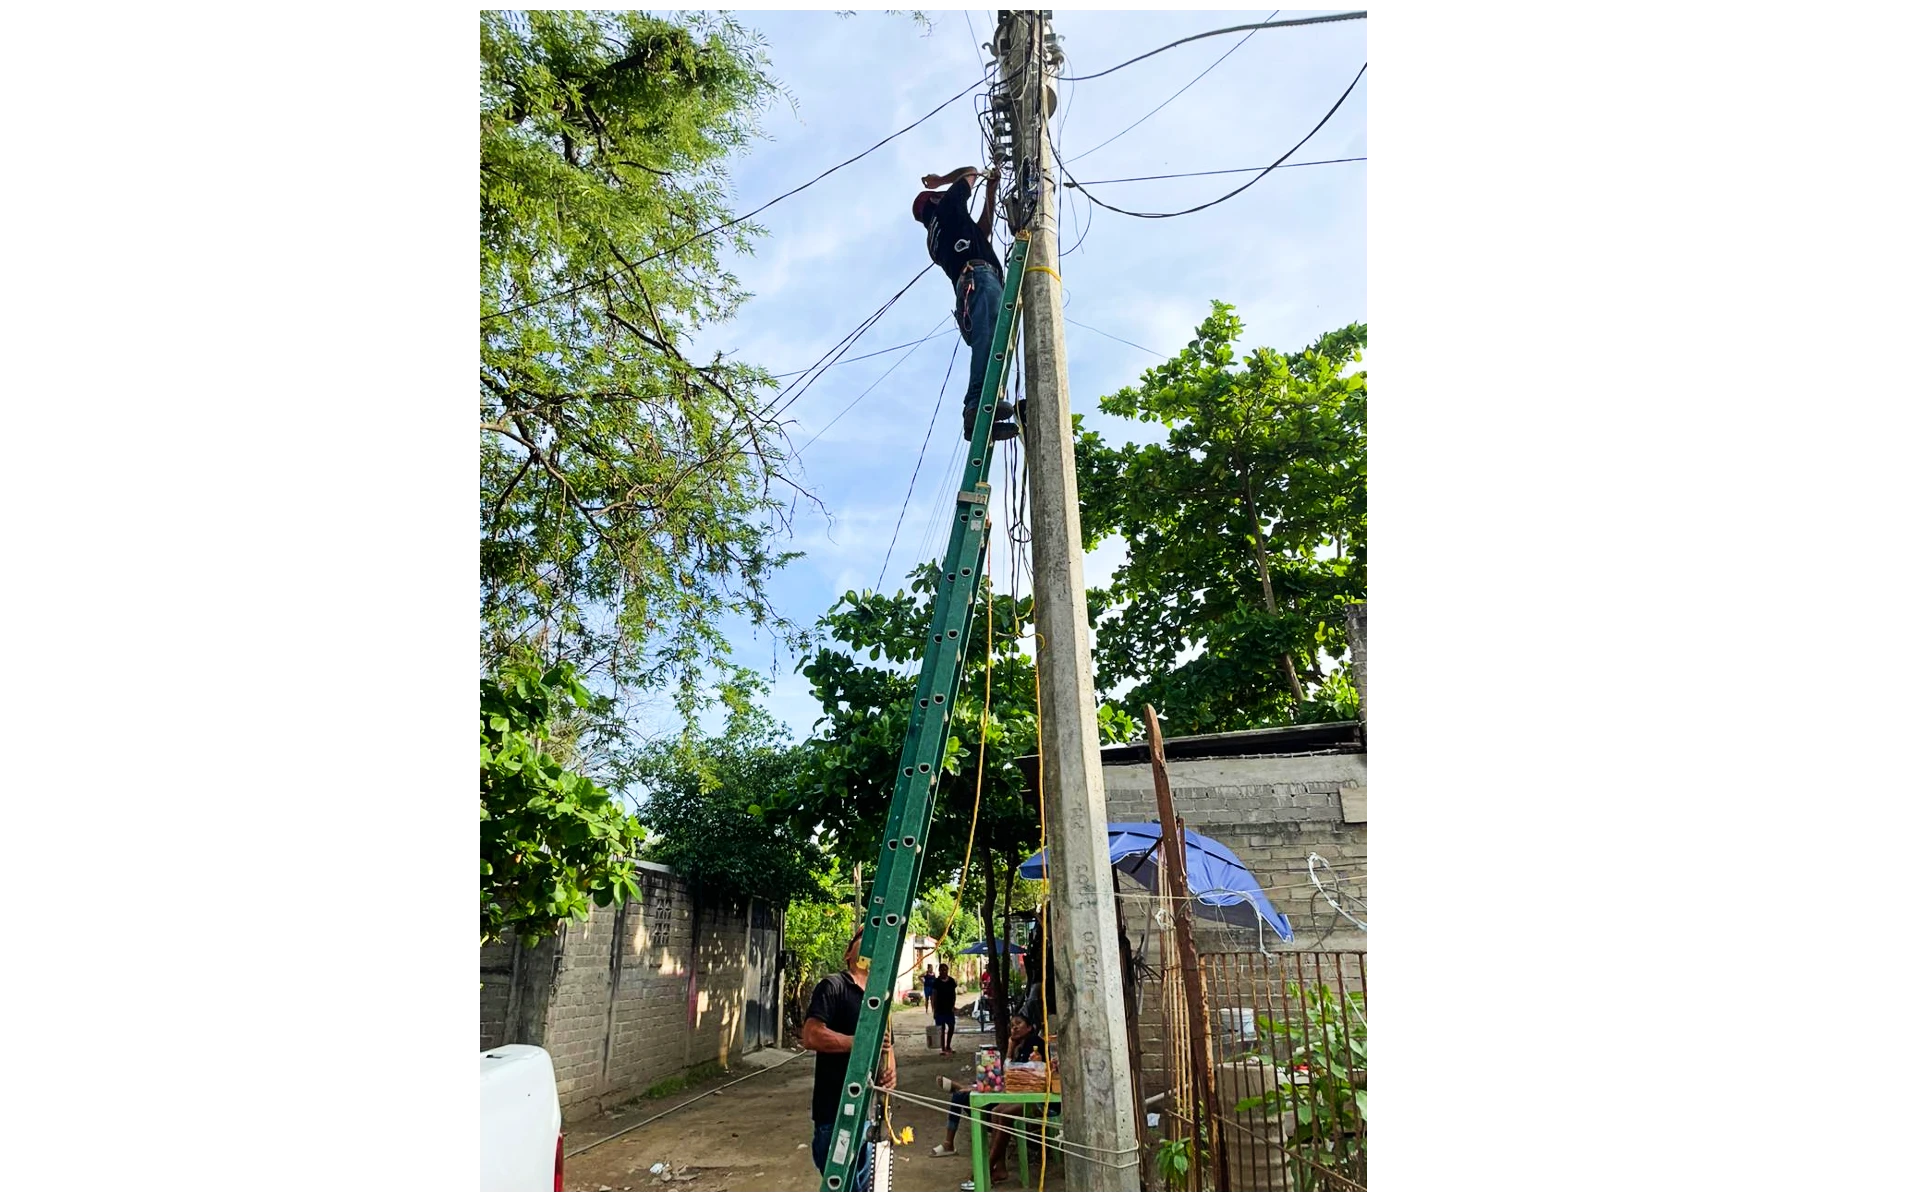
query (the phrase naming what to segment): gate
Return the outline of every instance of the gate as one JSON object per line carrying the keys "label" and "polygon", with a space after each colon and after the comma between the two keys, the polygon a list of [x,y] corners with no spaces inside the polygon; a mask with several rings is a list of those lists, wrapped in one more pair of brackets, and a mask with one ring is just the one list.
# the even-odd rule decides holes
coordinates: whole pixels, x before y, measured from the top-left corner
{"label": "gate", "polygon": [[1155,1001],[1145,1006],[1141,1033],[1157,1055],[1162,1077],[1142,1086],[1166,1092],[1161,1137],[1219,1143],[1203,1147],[1202,1162],[1180,1190],[1210,1186],[1219,1165],[1225,1165],[1231,1191],[1365,1191],[1367,1180],[1366,954],[1363,950],[1200,953],[1199,958],[1207,1002],[1206,1029],[1218,1108],[1210,1120],[1202,1111],[1203,1084],[1189,1068],[1190,1025],[1179,969],[1156,971]]}
{"label": "gate", "polygon": [[779,1044],[780,973],[783,914],[767,901],[756,899],[750,903],[746,972],[743,987],[745,998],[744,1040],[747,1051]]}

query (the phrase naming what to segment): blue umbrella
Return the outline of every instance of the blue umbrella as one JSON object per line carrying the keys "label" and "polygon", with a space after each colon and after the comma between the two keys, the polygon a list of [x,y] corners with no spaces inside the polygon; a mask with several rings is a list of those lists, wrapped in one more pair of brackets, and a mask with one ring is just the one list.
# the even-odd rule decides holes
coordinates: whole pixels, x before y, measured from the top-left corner
{"label": "blue umbrella", "polygon": [[[981,939],[962,949],[957,953],[971,955],[988,955],[988,951],[985,939]],[[1024,948],[996,938],[994,942],[997,951],[1003,951],[1018,955],[1023,955],[1027,952]]]}
{"label": "blue umbrella", "polygon": [[[1262,920],[1285,942],[1294,941],[1289,921],[1275,909],[1252,874],[1228,848],[1216,841],[1188,830],[1185,837],[1189,892],[1196,901],[1212,908],[1219,919],[1239,927],[1257,928]],[[1112,823],[1108,825],[1110,863],[1151,890],[1157,890],[1158,864],[1162,856],[1161,829],[1159,823]],[[1034,879],[1043,877],[1047,855],[1044,851],[1025,861],[1018,870],[1023,877]]]}

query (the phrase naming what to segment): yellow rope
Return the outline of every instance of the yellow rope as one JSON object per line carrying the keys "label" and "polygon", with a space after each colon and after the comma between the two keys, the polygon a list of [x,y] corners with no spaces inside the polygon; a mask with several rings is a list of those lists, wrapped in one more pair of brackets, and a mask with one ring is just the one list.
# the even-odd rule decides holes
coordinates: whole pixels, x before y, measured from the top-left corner
{"label": "yellow rope", "polygon": [[1029,264],[1023,269],[1028,272],[1042,272],[1053,277],[1064,286],[1064,282],[1060,275],[1052,269],[1043,265],[1033,264]]}

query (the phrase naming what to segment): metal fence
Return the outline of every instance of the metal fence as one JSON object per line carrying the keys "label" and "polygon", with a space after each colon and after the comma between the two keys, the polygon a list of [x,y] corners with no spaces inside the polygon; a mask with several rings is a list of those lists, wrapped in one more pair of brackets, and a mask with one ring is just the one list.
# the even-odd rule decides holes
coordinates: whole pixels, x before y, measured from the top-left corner
{"label": "metal fence", "polygon": [[[1200,954],[1218,1127],[1200,1113],[1206,1084],[1178,1067],[1169,1071],[1166,1132],[1172,1138],[1198,1136],[1206,1146],[1184,1181],[1189,1188],[1221,1186],[1236,1191],[1358,1191],[1366,1188],[1366,953],[1362,951],[1237,951]],[[1169,1065],[1181,1063],[1192,1035],[1183,1010],[1178,969],[1167,971],[1159,1024]]]}

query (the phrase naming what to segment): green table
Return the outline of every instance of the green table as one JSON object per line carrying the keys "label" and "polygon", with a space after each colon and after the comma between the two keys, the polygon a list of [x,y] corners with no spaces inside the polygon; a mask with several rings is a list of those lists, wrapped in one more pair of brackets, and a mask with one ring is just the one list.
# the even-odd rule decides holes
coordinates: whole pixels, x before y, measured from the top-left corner
{"label": "green table", "polygon": [[[976,1191],[991,1191],[987,1138],[981,1117],[982,1109],[1006,1103],[1015,1103],[1023,1106],[1036,1105],[1046,1106],[1059,1103],[1061,1095],[1051,1093],[1011,1092],[971,1092],[969,1096],[969,1115],[973,1172]],[[1022,1185],[1029,1183],[1026,1150],[1028,1124],[1019,1123],[1011,1134],[1016,1141]]]}

